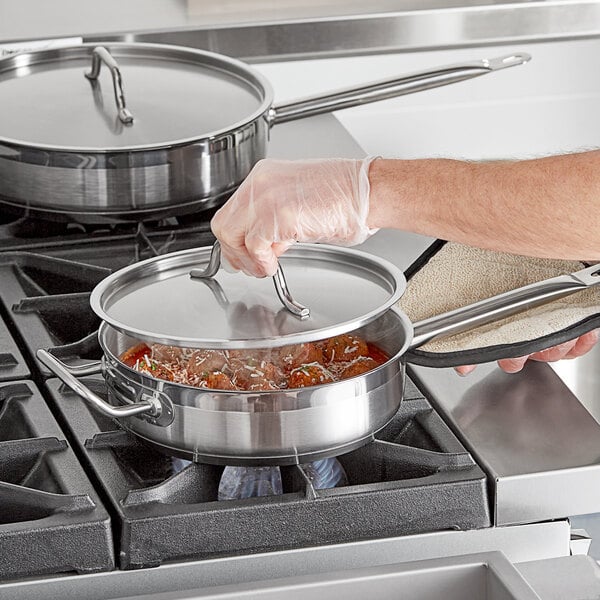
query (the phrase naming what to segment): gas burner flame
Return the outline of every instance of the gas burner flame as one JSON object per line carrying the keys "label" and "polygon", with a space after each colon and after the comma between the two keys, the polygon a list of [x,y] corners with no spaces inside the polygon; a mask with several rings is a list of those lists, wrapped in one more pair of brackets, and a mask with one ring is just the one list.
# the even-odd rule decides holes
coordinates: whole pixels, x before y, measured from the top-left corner
{"label": "gas burner flame", "polygon": [[[259,467],[249,467],[227,466],[224,470],[219,484],[218,495],[218,500],[237,500],[258,497],[281,495],[283,491],[281,472],[280,468],[275,466]],[[346,474],[340,462],[335,458],[329,458],[299,466],[311,483],[314,489],[327,489],[345,486],[349,483]],[[189,465],[190,461],[172,457],[172,468],[175,473],[179,472]]]}

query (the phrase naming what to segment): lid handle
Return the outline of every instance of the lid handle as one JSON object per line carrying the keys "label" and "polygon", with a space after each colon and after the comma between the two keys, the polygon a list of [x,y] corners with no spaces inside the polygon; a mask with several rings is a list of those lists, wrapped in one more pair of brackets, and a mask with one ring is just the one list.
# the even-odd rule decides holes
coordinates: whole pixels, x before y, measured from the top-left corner
{"label": "lid handle", "polygon": [[85,73],[86,78],[92,81],[97,81],[100,71],[102,62],[104,62],[110,70],[113,82],[114,94],[120,121],[125,124],[131,124],[134,119],[132,114],[126,107],[126,103],[122,85],[122,79],[120,69],[118,63],[105,47],[99,46],[93,50],[91,71]]}
{"label": "lid handle", "polygon": [[[289,290],[281,265],[278,265],[278,268],[273,278],[274,283],[277,294],[284,307],[291,313],[301,319],[309,317],[310,313],[310,309],[296,301],[292,296]],[[192,269],[189,275],[193,278],[205,279],[214,277],[220,268],[221,262],[221,249],[220,242],[216,241],[213,246],[207,267],[204,269]]]}

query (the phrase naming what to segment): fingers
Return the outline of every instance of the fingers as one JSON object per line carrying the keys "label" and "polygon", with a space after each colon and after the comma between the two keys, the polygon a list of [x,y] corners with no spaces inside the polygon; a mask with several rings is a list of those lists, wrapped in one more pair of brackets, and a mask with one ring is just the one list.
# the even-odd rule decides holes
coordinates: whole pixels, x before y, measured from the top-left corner
{"label": "fingers", "polygon": [[530,356],[524,356],[511,359],[507,359],[499,360],[498,363],[499,367],[507,373],[516,373],[522,370],[522,369],[529,357]]}
{"label": "fingers", "polygon": [[465,376],[472,372],[476,369],[476,365],[465,365],[463,366],[455,367],[455,371],[461,376]]}
{"label": "fingers", "polygon": [[529,355],[511,359],[507,359],[498,361],[498,365],[507,373],[515,373],[520,371],[528,360],[533,360],[541,362],[554,362],[565,359],[572,359],[583,355],[590,351],[596,344],[600,337],[600,330],[594,330],[583,335],[577,338],[544,350]]}
{"label": "fingers", "polygon": [[583,335],[577,339],[574,347],[563,357],[569,359],[578,357],[583,355],[590,351],[596,344],[600,338],[600,330],[594,330]]}
{"label": "fingers", "polygon": [[566,342],[532,354],[528,357],[532,360],[543,362],[554,362],[563,359],[574,347],[576,345],[577,339],[573,339]]}

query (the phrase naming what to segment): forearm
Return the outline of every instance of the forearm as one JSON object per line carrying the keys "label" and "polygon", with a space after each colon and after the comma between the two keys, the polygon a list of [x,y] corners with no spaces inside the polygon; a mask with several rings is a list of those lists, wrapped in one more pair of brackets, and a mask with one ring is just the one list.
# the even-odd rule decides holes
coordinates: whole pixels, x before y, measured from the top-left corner
{"label": "forearm", "polygon": [[378,159],[371,165],[369,176],[371,187],[368,226],[373,227],[392,227],[489,249],[539,257],[590,260],[600,260],[600,151],[523,161],[476,163],[439,159],[409,161]]}

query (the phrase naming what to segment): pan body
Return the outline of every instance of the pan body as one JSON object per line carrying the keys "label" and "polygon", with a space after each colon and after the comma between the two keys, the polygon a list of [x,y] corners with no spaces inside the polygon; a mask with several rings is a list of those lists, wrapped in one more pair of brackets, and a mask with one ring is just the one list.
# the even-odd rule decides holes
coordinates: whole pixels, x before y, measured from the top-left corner
{"label": "pan body", "polygon": [[240,61],[210,52],[164,45],[111,43],[104,45],[120,66],[123,87],[134,115],[132,124],[119,122],[108,68],[102,68],[95,84],[86,79],[96,44],[85,44],[70,48],[36,51],[0,60],[0,103],[6,105],[5,118],[0,117],[0,202],[10,210],[57,220],[92,222],[139,221],[209,209],[222,203],[242,182],[256,162],[265,157],[269,133],[268,115],[274,97],[269,83],[258,73]]}
{"label": "pan body", "polygon": [[385,364],[363,375],[343,381],[301,389],[260,392],[237,392],[205,389],[159,380],[130,369],[116,358],[124,351],[140,341],[116,331],[104,322],[99,333],[99,340],[105,354],[104,374],[109,390],[110,401],[115,405],[122,405],[152,397],[159,399],[164,409],[161,418],[133,417],[121,420],[127,429],[166,452],[200,462],[235,465],[281,465],[303,463],[347,452],[371,441],[375,433],[386,425],[398,410],[402,401],[405,373],[402,357],[412,339],[412,327],[406,316],[396,309],[391,309],[378,319],[356,332],[384,350],[391,357]]}
{"label": "pan body", "polygon": [[269,127],[265,119],[257,119],[213,140],[199,140],[175,147],[140,152],[74,153],[49,152],[45,150],[16,148],[0,143],[0,180],[2,184],[0,202],[17,214],[21,212],[53,220],[73,220],[84,223],[104,223],[152,220],[170,216],[186,214],[219,206],[235,191],[256,163],[266,156]]}

